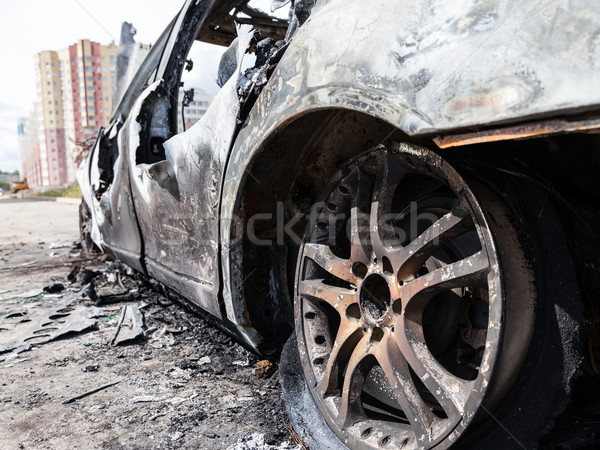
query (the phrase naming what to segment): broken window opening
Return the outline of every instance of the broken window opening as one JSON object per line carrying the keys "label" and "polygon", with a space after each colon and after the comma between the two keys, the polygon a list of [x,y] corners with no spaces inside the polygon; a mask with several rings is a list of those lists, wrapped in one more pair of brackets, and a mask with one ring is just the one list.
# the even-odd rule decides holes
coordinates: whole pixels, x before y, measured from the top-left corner
{"label": "broken window opening", "polygon": [[219,62],[225,49],[221,46],[198,41],[194,41],[186,57],[186,64],[181,74],[177,98],[177,109],[178,113],[177,124],[174,134],[180,133],[188,129],[196,123],[206,112],[210,103],[221,87],[218,82]]}
{"label": "broken window opening", "polygon": [[169,127],[169,116],[170,102],[169,97],[162,83],[146,99],[143,107],[137,120],[141,124],[142,128],[140,135],[140,144],[136,151],[136,164],[153,164],[165,160],[166,156],[163,144],[171,135],[171,131]]}
{"label": "broken window opening", "polygon": [[112,114],[111,122],[120,116],[124,120],[133,105],[141,93],[148,85],[154,81],[157,75],[157,70],[167,43],[176,22],[176,16],[166,28],[154,44],[135,75],[119,102],[115,102],[116,106]]}
{"label": "broken window opening", "polygon": [[[284,50],[284,41],[288,28],[288,18],[292,17],[291,12],[292,2],[277,1],[279,7],[274,14],[270,12],[271,0],[237,0],[210,5],[200,2],[186,13],[186,18],[180,30],[176,45],[169,56],[169,62],[163,76],[162,91],[148,98],[140,116],[142,125],[141,142],[136,157],[138,163],[153,163],[166,159],[163,143],[172,136],[183,132],[198,122],[207,110],[212,99],[238,69],[243,75],[237,80],[240,100],[246,104],[245,111],[249,108],[267,80]],[[243,67],[237,68],[236,23],[250,25],[255,29],[257,38],[243,60]]]}
{"label": "broken window opening", "polygon": [[119,153],[117,139],[118,130],[120,127],[115,124],[105,132],[104,130],[100,130],[101,137],[99,142],[98,151],[98,165],[99,175],[98,186],[95,192],[95,197],[99,200],[104,192],[106,192],[113,181],[114,175],[114,167]]}

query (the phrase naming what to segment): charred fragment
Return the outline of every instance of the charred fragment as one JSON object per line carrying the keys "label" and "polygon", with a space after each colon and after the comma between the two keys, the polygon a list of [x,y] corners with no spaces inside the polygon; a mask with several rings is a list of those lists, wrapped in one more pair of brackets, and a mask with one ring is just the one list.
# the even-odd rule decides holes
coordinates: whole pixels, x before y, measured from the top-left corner
{"label": "charred fragment", "polygon": [[243,105],[240,111],[240,115],[239,122],[242,123],[244,119],[248,114],[262,90],[266,85],[268,81],[284,53],[286,49],[286,45],[285,41],[274,41],[270,37],[259,42],[256,46],[256,62],[254,67],[246,70],[239,78],[237,84],[237,91],[240,101]]}
{"label": "charred fragment", "polygon": [[100,199],[102,194],[105,192],[113,181],[114,175],[114,167],[119,153],[118,146],[115,138],[118,131],[118,126],[114,126],[114,129],[109,130],[105,133],[101,132],[99,142],[98,152],[99,152],[98,162],[99,180],[98,185],[95,190],[95,195],[97,199]]}
{"label": "charred fragment", "polygon": [[130,22],[122,22],[121,31],[118,51],[117,56],[117,94],[115,98],[115,105],[119,103],[125,94],[126,91],[132,81],[142,62],[150,51],[144,46],[135,42],[135,35],[137,31]]}
{"label": "charred fragment", "polygon": [[291,20],[287,32],[286,37],[286,41],[289,41],[294,35],[297,31],[299,27],[303,25],[311,14],[313,8],[317,2],[317,0],[292,0],[292,6],[290,9],[290,14]]}
{"label": "charred fragment", "polygon": [[21,352],[28,349],[34,345],[40,345],[60,338],[73,333],[78,333],[95,327],[97,323],[96,318],[103,314],[103,309],[95,307],[72,306],[61,306],[51,309],[41,309],[31,313],[15,312],[5,315],[0,323],[0,353],[11,351]]}
{"label": "charred fragment", "polygon": [[141,127],[139,146],[136,150],[136,155],[135,160],[136,164],[152,164],[165,160],[165,155],[164,142],[171,137],[171,129],[169,126],[169,114],[170,106],[169,94],[163,82],[157,88],[148,95],[136,120]]}
{"label": "charred fragment", "polygon": [[132,341],[147,335],[143,327],[143,317],[138,305],[124,305],[116,327],[115,333],[111,341],[111,345],[117,345]]}

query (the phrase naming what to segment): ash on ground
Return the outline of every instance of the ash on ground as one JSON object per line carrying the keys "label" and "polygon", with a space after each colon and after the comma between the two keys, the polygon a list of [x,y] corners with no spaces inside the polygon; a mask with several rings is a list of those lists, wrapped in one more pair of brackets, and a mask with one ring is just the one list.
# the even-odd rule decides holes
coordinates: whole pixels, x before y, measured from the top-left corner
{"label": "ash on ground", "polygon": [[0,446],[6,448],[67,448],[92,446],[106,448],[301,448],[288,424],[276,370],[269,370],[264,378],[259,377],[267,363],[245,349],[208,320],[185,308],[174,295],[152,280],[143,277],[105,255],[84,258],[77,247],[52,245],[47,248],[51,261],[7,267],[2,276],[31,277],[26,290],[22,284],[13,289],[0,289],[0,366],[2,372],[0,402]]}

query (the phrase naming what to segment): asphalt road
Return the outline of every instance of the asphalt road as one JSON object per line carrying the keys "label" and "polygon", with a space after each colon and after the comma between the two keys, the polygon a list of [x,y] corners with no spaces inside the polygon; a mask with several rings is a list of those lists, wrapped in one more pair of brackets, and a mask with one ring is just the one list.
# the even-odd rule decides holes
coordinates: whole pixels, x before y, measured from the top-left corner
{"label": "asphalt road", "polygon": [[[0,291],[19,289],[29,286],[34,281],[42,286],[59,276],[64,270],[62,263],[71,262],[73,256],[64,261],[58,255],[64,254],[64,249],[52,248],[70,244],[79,239],[78,220],[78,203],[61,203],[53,201],[24,198],[20,199],[8,198],[0,198]],[[46,266],[47,270],[24,273],[20,276],[16,276],[8,269],[12,267],[25,267],[33,264],[40,266]]]}
{"label": "asphalt road", "polygon": [[57,240],[66,240],[73,241],[78,239],[78,203],[65,203],[27,198],[22,199],[0,198],[0,245],[15,243],[48,241]]}

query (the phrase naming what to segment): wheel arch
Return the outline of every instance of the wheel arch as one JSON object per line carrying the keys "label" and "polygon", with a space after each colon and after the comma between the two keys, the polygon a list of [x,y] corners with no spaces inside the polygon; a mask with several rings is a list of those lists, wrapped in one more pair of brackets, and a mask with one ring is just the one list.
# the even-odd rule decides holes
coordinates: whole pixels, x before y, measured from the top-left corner
{"label": "wheel arch", "polygon": [[[230,156],[224,183],[221,207],[221,251],[223,274],[223,297],[228,319],[234,323],[251,346],[266,354],[278,352],[293,329],[290,290],[295,261],[294,234],[301,235],[306,224],[302,220],[294,221],[296,214],[305,214],[342,162],[353,157],[368,148],[388,140],[408,140],[420,143],[432,143],[429,139],[412,138],[382,118],[383,113],[355,108],[315,105],[302,111],[279,115],[279,120],[274,120],[270,114],[257,120],[251,116],[246,126],[241,130]],[[274,245],[252,245],[254,239],[271,241]],[[258,218],[249,230],[249,220],[253,217]],[[259,103],[253,111],[264,109]]]}

